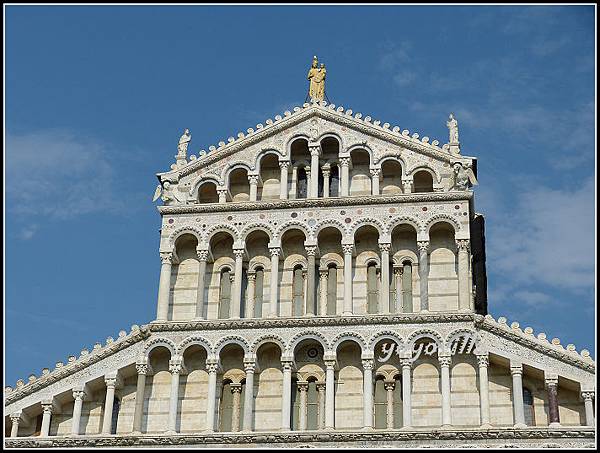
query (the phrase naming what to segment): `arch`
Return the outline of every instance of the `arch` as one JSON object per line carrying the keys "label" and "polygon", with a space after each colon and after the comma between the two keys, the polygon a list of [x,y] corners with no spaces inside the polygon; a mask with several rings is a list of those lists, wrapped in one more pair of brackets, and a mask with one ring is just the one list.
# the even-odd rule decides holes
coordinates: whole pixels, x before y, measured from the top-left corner
{"label": "arch", "polygon": [[368,349],[365,340],[362,336],[357,333],[353,332],[346,332],[338,335],[331,341],[331,350],[337,353],[337,350],[340,344],[345,341],[351,341],[357,344],[361,350],[361,354],[366,353]]}
{"label": "arch", "polygon": [[343,258],[337,254],[333,252],[329,252],[321,257],[319,261],[319,269],[326,269],[330,267],[333,263],[337,269],[343,269]]}
{"label": "arch", "polygon": [[412,265],[418,264],[418,256],[413,252],[409,254],[405,253],[396,255],[395,253],[392,257],[392,263],[395,265],[401,265],[407,262],[408,262]]}
{"label": "arch", "polygon": [[260,336],[253,341],[250,346],[250,350],[252,354],[257,354],[260,347],[265,344],[270,343],[276,344],[280,349],[282,356],[286,350],[285,341],[279,335],[271,334],[266,334],[261,336]]}
{"label": "arch", "polygon": [[222,175],[221,179],[222,179],[224,183],[223,185],[229,188],[229,179],[231,172],[237,169],[241,168],[246,170],[249,175],[254,170],[249,163],[241,161],[232,163],[228,166],[224,167],[222,171]]}
{"label": "arch", "polygon": [[354,237],[358,229],[363,226],[368,225],[373,226],[378,232],[380,238],[387,233],[385,226],[377,219],[368,217],[364,217],[354,221],[348,229],[349,233],[349,236]]}
{"label": "arch", "polygon": [[174,251],[176,241],[180,237],[185,234],[190,234],[196,237],[198,244],[199,245],[203,243],[203,236],[201,231],[197,228],[193,226],[186,225],[178,228],[170,234],[168,242],[172,246]]}
{"label": "arch", "polygon": [[272,241],[274,237],[274,234],[269,224],[265,223],[261,223],[255,222],[257,223],[251,223],[245,226],[239,234],[239,239],[245,242],[247,238],[252,232],[257,231],[261,231],[265,232],[268,236],[270,241]]}
{"label": "arch", "polygon": [[216,176],[210,175],[202,175],[192,182],[189,194],[194,198],[198,197],[198,192],[201,186],[207,183],[211,183],[218,187],[223,185],[223,181]]}
{"label": "arch", "polygon": [[381,168],[382,164],[386,161],[390,160],[397,161],[401,166],[403,171],[402,174],[403,178],[406,174],[407,162],[401,156],[399,152],[387,152],[378,158],[374,163],[377,167]]}
{"label": "arch", "polygon": [[259,256],[253,256],[248,262],[248,271],[255,271],[261,269],[265,270],[269,270],[271,265],[271,261],[267,257]]}
{"label": "arch", "polygon": [[429,338],[435,341],[438,349],[438,351],[443,347],[444,341],[441,335],[437,331],[430,329],[419,329],[408,336],[405,345],[405,351],[412,351],[415,343],[419,340],[423,338]]}
{"label": "arch", "polygon": [[291,159],[291,147],[294,142],[298,140],[305,140],[306,142],[310,142],[310,139],[308,135],[302,133],[298,133],[290,137],[285,144],[285,160],[290,161]]}
{"label": "arch", "polygon": [[207,357],[210,356],[213,351],[213,349],[208,341],[202,337],[194,335],[186,338],[181,341],[177,347],[177,351],[178,355],[182,356],[187,348],[191,346],[196,345],[200,346],[206,351]]}
{"label": "arch", "polygon": [[298,229],[304,233],[306,240],[313,239],[310,228],[304,223],[300,221],[294,220],[286,222],[279,226],[275,233],[276,240],[280,243],[283,236],[287,231],[294,229]]}
{"label": "arch", "polygon": [[328,341],[320,332],[316,331],[302,331],[293,336],[290,340],[287,347],[286,352],[289,354],[293,354],[296,347],[300,342],[305,340],[310,339],[317,341],[323,348],[325,352],[331,350],[330,345]]}
{"label": "arch", "polygon": [[441,176],[437,170],[426,165],[420,164],[417,165],[417,166],[410,169],[411,170],[406,169],[406,172],[407,176],[413,176],[414,178],[415,173],[419,172],[420,171],[426,171],[431,174],[434,184],[437,183],[441,183]]}
{"label": "arch", "polygon": [[412,226],[417,234],[424,228],[417,218],[411,216],[403,215],[394,217],[388,221],[386,227],[387,233],[392,234],[393,230],[397,227],[401,225],[407,225]]}
{"label": "arch", "polygon": [[385,330],[383,331],[377,332],[369,338],[367,343],[369,350],[373,350],[379,341],[384,340],[390,340],[394,341],[397,345],[397,347],[403,347],[404,343],[404,340],[400,334],[391,330]]}
{"label": "arch", "polygon": [[455,234],[461,230],[461,226],[459,222],[458,222],[451,216],[447,214],[437,214],[428,219],[424,227],[424,230],[428,236],[430,231],[433,226],[439,223],[446,223],[450,224],[453,228]]}
{"label": "arch", "polygon": [[374,153],[370,146],[365,143],[358,143],[348,147],[346,150],[347,155],[352,155],[350,154],[354,151],[358,151],[359,150],[367,152],[369,156],[369,166],[372,166],[375,160],[374,157]]}
{"label": "arch", "polygon": [[334,219],[324,219],[316,224],[312,229],[314,238],[317,239],[320,232],[324,229],[330,227],[338,230],[341,234],[343,239],[348,233],[348,232],[344,224],[340,220]]}
{"label": "arch", "polygon": [[177,348],[174,342],[169,339],[161,337],[157,337],[146,342],[144,346],[143,354],[145,359],[149,359],[150,352],[158,347],[163,347],[167,348],[170,352],[172,358],[177,355]]}
{"label": "arch", "polygon": [[325,139],[330,138],[337,140],[339,152],[344,149],[344,141],[342,135],[338,134],[337,132],[329,131],[323,133],[319,135],[316,141],[321,145],[322,145],[322,143]]}
{"label": "arch", "polygon": [[474,342],[473,347],[470,348],[471,352],[475,350],[481,341],[481,337],[477,331],[473,329],[465,328],[459,328],[452,331],[447,335],[443,345],[444,351],[449,352],[451,347],[452,341],[462,334],[467,334],[473,338]]}
{"label": "arch", "polygon": [[260,165],[261,161],[265,156],[270,155],[275,155],[280,161],[285,159],[285,154],[278,150],[274,148],[267,148],[269,149],[264,149],[257,153],[255,160],[254,169],[257,173],[260,173],[261,169]]}
{"label": "arch", "polygon": [[250,352],[250,347],[246,339],[240,336],[236,335],[230,335],[222,338],[215,344],[214,349],[214,356],[219,357],[221,350],[226,346],[231,344],[235,344],[241,347],[245,356]]}
{"label": "arch", "polygon": [[205,235],[206,243],[210,243],[211,239],[217,234],[221,232],[229,233],[232,237],[235,244],[240,238],[240,236],[237,230],[233,227],[227,224],[218,224],[212,226],[206,230]]}

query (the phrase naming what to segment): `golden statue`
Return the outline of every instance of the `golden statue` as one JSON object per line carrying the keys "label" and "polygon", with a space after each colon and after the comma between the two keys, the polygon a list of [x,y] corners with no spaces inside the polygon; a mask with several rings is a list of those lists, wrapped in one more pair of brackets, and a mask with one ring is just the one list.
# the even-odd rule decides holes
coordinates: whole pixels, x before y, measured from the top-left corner
{"label": "golden statue", "polygon": [[325,96],[325,84],[326,70],[324,64],[318,65],[318,59],[314,55],[311,67],[308,73],[308,80],[310,81],[309,90],[309,96],[311,101],[320,101],[324,100]]}

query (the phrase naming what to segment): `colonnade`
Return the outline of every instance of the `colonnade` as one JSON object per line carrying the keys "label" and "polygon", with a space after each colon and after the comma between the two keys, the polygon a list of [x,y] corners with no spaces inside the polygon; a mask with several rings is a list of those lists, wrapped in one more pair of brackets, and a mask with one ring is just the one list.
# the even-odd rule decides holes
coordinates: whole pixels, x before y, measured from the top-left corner
{"label": "colonnade", "polygon": [[[253,431],[254,399],[253,389],[257,364],[255,355],[244,356],[245,384],[246,388],[243,412],[241,408],[241,384],[230,386],[233,394],[232,431]],[[336,358],[334,353],[326,353],[322,360],[325,366],[325,382],[316,382],[318,394],[318,429],[332,430],[336,428],[335,409]],[[217,383],[220,364],[216,357],[208,357],[205,365],[208,375],[207,405],[203,431],[208,433],[218,431]],[[375,361],[372,356],[363,354],[362,362],[363,382],[363,429],[374,429],[374,369]],[[289,356],[281,356],[282,384],[281,431],[291,431],[292,382],[295,365],[294,358]],[[480,425],[484,428],[491,428],[489,385],[488,376],[489,357],[487,353],[477,353],[480,415]],[[441,353],[438,357],[442,403],[442,428],[454,427],[451,408],[450,369],[453,356]],[[169,371],[171,375],[168,422],[164,428],[165,434],[177,433],[179,382],[183,359],[180,355],[169,360]],[[400,359],[402,394],[402,428],[409,429],[413,426],[412,411],[412,371],[415,359],[405,356]],[[145,359],[136,363],[137,379],[136,395],[132,433],[142,434],[146,377],[152,371]],[[523,367],[521,363],[510,361],[510,372],[512,379],[512,398],[515,428],[525,428],[522,375]],[[101,434],[107,435],[111,434],[115,390],[123,384],[118,372],[105,375],[106,393]],[[550,428],[560,426],[558,402],[558,375],[545,374],[545,383],[548,393],[548,420]],[[91,395],[86,385],[77,385],[72,392],[74,402],[71,429],[71,436],[80,435],[83,402]],[[297,381],[300,398],[298,430],[307,430],[307,399],[308,381]],[[42,419],[40,436],[49,437],[51,418],[57,404],[52,398],[42,401]],[[585,425],[594,427],[595,419],[593,404],[595,391],[582,391],[581,395],[585,403]],[[386,426],[389,430],[395,426],[393,404],[394,382],[386,382],[387,401],[386,416]],[[10,415],[12,423],[11,437],[17,437],[22,414],[18,412]]]}

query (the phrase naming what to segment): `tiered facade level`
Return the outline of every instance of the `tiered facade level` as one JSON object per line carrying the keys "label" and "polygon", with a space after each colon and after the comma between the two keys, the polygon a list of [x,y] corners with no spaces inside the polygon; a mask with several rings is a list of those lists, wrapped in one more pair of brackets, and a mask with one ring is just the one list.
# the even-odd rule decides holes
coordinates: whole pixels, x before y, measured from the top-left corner
{"label": "tiered facade level", "polygon": [[594,442],[595,365],[587,352],[553,339],[487,315],[483,218],[475,212],[471,185],[475,183],[476,159],[461,155],[456,119],[449,119],[450,141],[444,146],[325,102],[313,101],[200,153],[198,158],[186,154],[192,135],[186,129],[170,172],[160,173],[156,197],[161,196],[160,276],[156,320],[83,351],[82,355],[4,391],[8,446],[264,445],[381,446],[591,446]]}

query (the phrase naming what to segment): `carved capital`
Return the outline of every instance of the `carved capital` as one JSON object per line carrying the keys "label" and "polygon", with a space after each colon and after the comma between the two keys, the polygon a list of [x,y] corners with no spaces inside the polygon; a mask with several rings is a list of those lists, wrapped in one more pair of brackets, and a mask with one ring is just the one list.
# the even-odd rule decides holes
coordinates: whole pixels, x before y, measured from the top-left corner
{"label": "carved capital", "polygon": [[518,375],[522,376],[523,372],[523,369],[521,364],[511,364],[510,367],[510,371],[512,376],[518,376]]}
{"label": "carved capital", "polygon": [[244,360],[244,369],[246,373],[254,373],[256,368],[256,364],[255,361],[251,360],[251,361]]}
{"label": "carved capital", "polygon": [[80,399],[81,400],[85,400],[87,394],[86,394],[85,390],[79,389],[72,391],[73,398],[76,400]]}
{"label": "carved capital", "polygon": [[16,413],[10,414],[10,418],[13,424],[18,424],[20,420],[21,416],[21,412]]}
{"label": "carved capital", "polygon": [[42,405],[43,413],[51,415],[53,413],[54,405],[52,402],[44,402],[46,403],[42,403]]}
{"label": "carved capital", "polygon": [[200,262],[201,261],[207,261],[208,259],[208,254],[209,254],[208,250],[197,250],[197,256]]}
{"label": "carved capital", "polygon": [[371,169],[370,172],[371,176],[374,177],[378,177],[380,174],[381,170],[377,168],[375,169]]}
{"label": "carved capital", "polygon": [[211,362],[213,363],[207,362],[206,365],[206,369],[209,374],[213,373],[217,373],[219,367],[218,363]]}
{"label": "carved capital", "polygon": [[149,367],[147,363],[136,363],[136,368],[137,374],[141,374],[144,375],[148,374],[148,369]]}
{"label": "carved capital", "polygon": [[545,383],[546,387],[557,387],[558,385],[558,375],[554,374],[553,375],[547,374],[545,377]]}
{"label": "carved capital", "polygon": [[233,252],[235,256],[236,260],[239,259],[243,258],[245,251],[244,249],[234,249]]}
{"label": "carved capital", "polygon": [[325,392],[326,388],[326,383],[324,382],[317,382],[316,384],[316,388],[317,392],[322,393],[320,392]]}
{"label": "carved capital", "polygon": [[583,391],[582,390],[581,395],[585,402],[586,401],[593,401],[595,397],[595,392],[593,391]]}
{"label": "carved capital", "polygon": [[290,164],[290,162],[288,161],[280,161],[279,163],[279,167],[283,170],[287,170],[289,168]]}
{"label": "carved capital", "polygon": [[456,243],[457,251],[462,252],[468,252],[470,248],[470,242],[471,241],[462,239],[463,240],[456,240]]}
{"label": "carved capital", "polygon": [[309,383],[306,381],[298,381],[297,383],[297,387],[300,392],[307,392],[308,390]]}
{"label": "carved capital", "polygon": [[250,185],[257,185],[258,183],[259,176],[257,175],[249,175],[248,178]]}
{"label": "carved capital", "polygon": [[324,280],[328,278],[328,275],[329,269],[319,269],[319,272],[320,278]]}
{"label": "carved capital", "polygon": [[353,249],[354,249],[354,245],[352,244],[344,244],[342,245],[343,253],[346,255],[352,255]]}
{"label": "carved capital", "polygon": [[404,368],[411,368],[412,366],[413,360],[410,358],[401,358],[400,361],[401,367]]}
{"label": "carved capital", "polygon": [[336,361],[332,359],[327,359],[329,360],[324,360],[324,364],[325,364],[327,369],[334,369]]}
{"label": "carved capital", "polygon": [[395,381],[384,381],[384,389],[387,391],[393,391],[395,388]]}
{"label": "carved capital", "polygon": [[452,359],[452,357],[448,355],[438,355],[438,361],[441,367],[450,367]]}
{"label": "carved capital", "polygon": [[291,372],[293,368],[293,362],[290,360],[282,360],[281,363],[282,367],[282,371],[284,371]]}
{"label": "carved capital", "polygon": [[169,370],[171,374],[178,374],[180,373],[182,369],[182,365],[181,361],[177,360],[175,361],[171,360],[170,362],[169,360]]}
{"label": "carved capital", "polygon": [[344,167],[348,167],[350,163],[350,158],[348,157],[344,157],[339,159],[340,166]]}
{"label": "carved capital", "polygon": [[309,145],[309,149],[311,156],[319,156],[321,152],[321,148],[320,145],[316,144],[318,145]]}
{"label": "carved capital", "polygon": [[276,256],[280,256],[281,250],[281,248],[277,247],[270,247],[269,249],[271,257]]}
{"label": "carved capital", "polygon": [[160,253],[161,264],[172,264],[173,260],[173,256],[172,252],[162,252],[164,253]]}
{"label": "carved capital", "polygon": [[482,354],[475,356],[477,357],[478,365],[481,368],[487,368],[489,365],[489,358],[488,354]]}
{"label": "carved capital", "polygon": [[307,256],[315,256],[316,254],[317,247],[315,246],[305,246],[305,251],[306,249]]}
{"label": "carved capital", "polygon": [[430,245],[429,241],[417,241],[417,246],[420,253],[427,253],[429,250],[429,245]]}
{"label": "carved capital", "polygon": [[379,243],[379,248],[382,253],[384,252],[389,253],[391,248],[391,244],[389,243]]}
{"label": "carved capital", "polygon": [[247,279],[250,283],[251,280],[253,283],[256,279],[256,271],[248,271],[247,274]]}
{"label": "carved capital", "polygon": [[241,383],[231,383],[230,385],[231,393],[234,394],[241,394],[242,388],[242,387]]}
{"label": "carved capital", "polygon": [[373,359],[362,359],[362,365],[364,370],[371,370],[373,369],[374,361]]}

